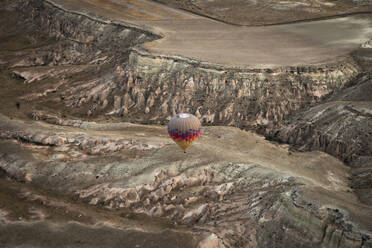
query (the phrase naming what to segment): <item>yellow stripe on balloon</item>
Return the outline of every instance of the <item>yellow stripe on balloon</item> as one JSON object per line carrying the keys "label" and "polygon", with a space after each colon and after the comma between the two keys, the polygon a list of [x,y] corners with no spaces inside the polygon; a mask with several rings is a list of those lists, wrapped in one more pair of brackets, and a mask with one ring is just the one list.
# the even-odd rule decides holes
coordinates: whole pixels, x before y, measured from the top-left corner
{"label": "yellow stripe on balloon", "polygon": [[187,141],[183,140],[175,140],[176,144],[183,150],[187,150],[195,141],[196,139],[194,140]]}

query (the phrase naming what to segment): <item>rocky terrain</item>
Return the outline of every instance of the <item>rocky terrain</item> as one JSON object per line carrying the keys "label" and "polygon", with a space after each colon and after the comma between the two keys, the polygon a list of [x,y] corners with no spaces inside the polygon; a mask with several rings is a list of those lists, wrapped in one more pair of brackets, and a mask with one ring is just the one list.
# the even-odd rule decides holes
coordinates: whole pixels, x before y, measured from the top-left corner
{"label": "rocky terrain", "polygon": [[[344,44],[340,48],[343,52],[329,60],[302,64],[251,67],[222,65],[171,54],[156,54],[150,44],[166,39],[168,33],[146,28],[141,22],[122,22],[103,14],[104,9],[91,8],[89,13],[68,8],[73,2],[62,3],[41,0],[25,1],[3,1],[0,19],[0,244],[5,247],[169,247],[372,247],[371,166],[372,149],[371,118],[371,42],[366,42],[358,49]],[[184,111],[191,112],[200,118],[204,126],[202,138],[185,154],[168,138],[165,125],[172,115]],[[363,16],[361,28],[368,25]]]}
{"label": "rocky terrain", "polygon": [[297,149],[302,151],[319,150],[329,153],[343,161],[353,168],[352,173],[352,181],[351,186],[359,196],[361,201],[367,204],[371,204],[372,188],[371,180],[372,148],[371,116],[372,110],[372,76],[371,72],[372,64],[372,50],[368,41],[360,49],[355,52],[356,59],[364,70],[357,79],[352,81],[350,87],[328,97],[319,104],[300,113],[294,115],[284,123],[273,129],[267,127],[266,132],[268,138],[295,145]]}
{"label": "rocky terrain", "polygon": [[191,12],[231,24],[252,26],[257,25],[265,25],[322,19],[332,17],[339,17],[355,13],[370,12],[370,7],[372,3],[370,0],[362,0],[358,1],[348,0],[337,1],[317,0],[307,0],[295,1],[291,0],[285,1],[263,0],[259,1],[255,0],[235,0],[231,1],[215,0],[157,0],[157,1],[184,9]]}

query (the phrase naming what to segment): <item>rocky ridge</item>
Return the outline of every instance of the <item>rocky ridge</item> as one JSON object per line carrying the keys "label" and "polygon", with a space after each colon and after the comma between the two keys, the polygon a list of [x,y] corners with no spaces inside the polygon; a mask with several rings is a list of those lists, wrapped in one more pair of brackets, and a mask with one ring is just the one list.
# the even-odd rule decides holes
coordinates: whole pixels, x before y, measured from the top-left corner
{"label": "rocky ridge", "polygon": [[[336,243],[341,243],[340,247],[358,247],[361,243],[369,245],[368,219],[355,225],[355,207],[349,201],[345,203],[336,198],[329,202],[328,196],[331,192],[343,198],[345,194],[353,198],[347,185],[344,181],[348,169],[335,159],[322,154],[290,154],[286,148],[270,144],[261,137],[233,128],[206,128],[201,144],[185,160],[183,153],[174,152],[175,146],[169,143],[164,129],[149,126],[140,128],[145,135],[139,135],[127,129],[139,126],[105,127],[105,138],[100,137],[96,123],[86,123],[84,128],[61,127],[56,129],[56,125],[37,122],[27,129],[21,122],[4,117],[8,124],[2,123],[2,130],[9,130],[1,133],[3,149],[0,158],[0,166],[7,175],[17,181],[30,183],[39,187],[47,189],[53,185],[53,190],[68,195],[72,194],[89,204],[113,210],[124,209],[130,214],[144,214],[152,217],[169,219],[176,226],[188,226],[196,232],[201,232],[206,239],[223,247],[244,247],[249,246],[266,247],[271,245],[312,247],[315,243],[330,248]],[[121,149],[106,149],[102,142],[110,146],[113,141],[108,136],[110,129],[121,143],[130,137],[136,145],[126,146]],[[154,138],[159,134],[158,143],[163,145],[146,148],[146,138],[150,132]],[[216,141],[228,147],[230,156],[223,155],[216,147]],[[323,166],[324,171],[315,172],[328,177],[311,175],[315,167],[319,170],[319,165]],[[368,208],[358,206],[360,214],[369,216]],[[285,166],[274,163],[275,157],[283,157]],[[299,166],[300,171],[295,172],[286,166]],[[241,151],[239,156],[233,153],[237,145]],[[64,142],[45,142],[49,140],[56,140],[57,136]],[[263,158],[268,151],[276,153]],[[310,161],[300,167],[299,161]],[[120,135],[113,130],[121,130]],[[97,152],[91,152],[92,146]],[[216,140],[216,135],[222,138]]]}
{"label": "rocky ridge", "polygon": [[[26,36],[27,48],[1,50],[0,59],[4,84],[2,92],[2,113],[0,120],[0,164],[2,177],[26,183],[112,211],[125,210],[128,217],[142,215],[169,220],[170,229],[186,228],[194,236],[201,235],[200,247],[315,247],[371,247],[370,207],[359,202],[349,184],[348,178],[358,187],[368,185],[368,178],[364,170],[352,171],[337,160],[321,152],[305,153],[293,152],[286,146],[271,143],[251,133],[228,127],[206,127],[202,138],[186,159],[170,142],[163,127],[122,123],[108,123],[110,119],[140,123],[165,123],[172,113],[183,111],[193,112],[207,124],[230,125],[248,129],[273,130],[284,123],[292,130],[298,128],[287,123],[287,118],[294,112],[315,104],[331,94],[349,90],[350,82],[357,78],[356,88],[368,87],[369,78],[360,75],[364,67],[357,58],[343,58],[331,64],[287,68],[256,69],[228,68],[181,58],[154,55],[133,46],[157,38],[154,34],[75,13],[68,12],[46,1],[21,1],[7,5],[7,11],[22,10],[28,20],[17,23],[23,25]],[[351,147],[344,147],[342,141],[323,150],[353,157],[355,144],[368,144],[368,140],[361,137]],[[311,140],[304,143],[306,150],[320,149],[327,142],[325,138],[314,139],[313,133],[303,131]],[[350,121],[368,122],[369,113],[364,106],[345,109],[351,113],[360,112],[366,119],[346,118]],[[46,43],[40,45],[35,30],[45,30]],[[7,209],[1,212],[2,220],[8,221],[13,210]],[[11,106],[6,104],[9,91],[17,101]],[[348,138],[347,129],[337,129]],[[301,135],[290,134],[291,138],[300,140]],[[112,41],[111,34],[123,38]],[[23,47],[25,40],[14,42]],[[337,104],[330,103],[331,107],[340,108]],[[317,111],[309,109],[309,115]]]}
{"label": "rocky ridge", "polygon": [[[102,114],[120,116],[126,121],[148,123],[165,123],[171,115],[177,112],[187,111],[196,114],[205,124],[228,125],[251,129],[281,122],[293,112],[318,102],[324,97],[343,88],[361,73],[359,66],[352,58],[341,58],[336,62],[316,65],[263,69],[247,69],[231,68],[179,58],[152,55],[138,49],[130,49],[135,45],[161,37],[109,23],[102,23],[77,14],[68,13],[69,17],[65,18],[62,10],[51,5],[47,2],[42,4],[42,10],[33,6],[31,0],[23,9],[33,9],[28,14],[32,20],[49,33],[62,40],[56,49],[47,48],[49,54],[45,54],[45,49],[39,49],[30,54],[24,54],[15,61],[9,61],[8,65],[13,68],[17,67],[50,65],[42,68],[34,67],[14,69],[13,74],[29,83],[38,84],[23,98],[37,102],[46,102],[67,107],[70,112],[77,116],[96,116]],[[55,81],[54,86],[42,84],[46,81]],[[106,37],[123,37],[113,42]],[[86,75],[82,79],[74,75]],[[59,67],[62,65],[74,65],[70,67]]]}
{"label": "rocky ridge", "polygon": [[372,49],[365,45],[355,53],[355,55],[360,64],[364,68],[364,72],[355,80],[351,86],[325,99],[319,104],[306,110],[307,111],[297,113],[282,124],[274,128],[265,130],[267,138],[291,144],[297,149],[302,151],[319,150],[329,153],[343,161],[353,168],[353,175],[352,186],[364,203],[371,204],[372,189],[370,185],[371,177],[372,148],[371,123],[372,82],[371,77],[371,54]]}

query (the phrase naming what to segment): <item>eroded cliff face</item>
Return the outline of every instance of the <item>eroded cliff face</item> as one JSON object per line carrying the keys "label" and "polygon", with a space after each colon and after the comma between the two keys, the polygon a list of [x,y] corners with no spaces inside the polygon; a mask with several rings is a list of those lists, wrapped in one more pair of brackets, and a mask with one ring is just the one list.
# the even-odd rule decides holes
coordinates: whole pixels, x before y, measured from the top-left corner
{"label": "eroded cliff face", "polygon": [[[30,67],[13,70],[14,74],[24,79],[28,83],[36,85],[25,98],[39,103],[46,102],[66,107],[71,114],[77,116],[95,116],[103,114],[120,116],[127,121],[150,123],[164,123],[175,113],[186,111],[196,114],[205,124],[222,125],[231,125],[243,128],[256,128],[280,122],[294,111],[310,106],[329,94],[341,89],[361,72],[358,64],[350,58],[341,58],[336,62],[310,66],[267,69],[238,69],[202,63],[181,58],[173,58],[148,54],[140,48],[130,49],[135,45],[160,37],[149,32],[123,26],[73,13],[68,13],[48,3],[37,2],[40,6],[31,1],[24,8],[33,10],[28,13],[31,19],[43,29],[58,39],[58,45],[23,55],[10,62],[10,67],[46,65],[75,65],[68,68],[45,67],[41,68]],[[54,81],[53,85],[42,83]]]}
{"label": "eroded cliff face", "polygon": [[310,150],[319,149],[331,154],[346,162],[351,162],[361,156],[369,156],[371,153],[369,146],[371,138],[370,123],[371,82],[370,75],[366,74],[355,81],[356,85],[346,89],[322,102],[322,103],[294,116],[284,125],[279,127],[275,131],[270,130],[269,137],[281,139],[284,142],[297,145],[300,150]]}
{"label": "eroded cliff face", "polygon": [[[14,70],[16,74],[26,79],[26,83],[36,84],[39,80],[56,80],[59,94],[39,96],[31,93],[24,98],[39,101],[49,101],[67,106],[71,112],[83,115],[93,115],[104,114],[121,116],[124,120],[147,123],[165,123],[171,115],[181,112],[191,112],[200,118],[204,124],[221,125],[231,125],[243,128],[254,128],[280,122],[294,111],[307,107],[317,102],[323,97],[344,87],[347,82],[358,74],[358,66],[351,61],[338,64],[333,68],[298,68],[242,72],[231,70],[218,71],[213,69],[202,69],[188,63],[165,59],[139,57],[131,53],[131,65],[116,65],[115,70],[103,71],[101,77],[88,80],[74,82],[58,79],[61,73],[70,74],[78,72],[95,70],[99,75],[102,68],[95,66],[81,66],[72,70],[50,68],[37,70],[32,69]],[[41,91],[48,92],[47,87]],[[40,92],[39,88],[34,91]]]}
{"label": "eroded cliff face", "polygon": [[[347,184],[348,168],[335,158],[321,152],[307,153],[288,152],[288,147],[268,142],[263,137],[231,127],[206,127],[202,138],[187,155],[181,152],[167,137],[164,127],[123,123],[107,123],[83,122],[79,123],[50,116],[45,122],[41,121],[30,123],[2,116],[0,123],[1,138],[0,166],[5,177],[41,188],[47,192],[37,193],[27,188],[22,191],[21,199],[29,204],[42,200],[44,208],[35,207],[41,217],[35,219],[47,223],[53,221],[51,212],[56,205],[73,212],[77,222],[104,223],[111,228],[132,228],[124,224],[131,220],[134,228],[139,223],[134,221],[142,215],[167,223],[167,227],[177,232],[182,232],[187,229],[201,247],[315,247],[357,247],[370,245],[370,209],[364,205],[357,203],[354,195]],[[113,216],[103,219],[90,212],[86,213],[69,202],[71,196],[97,208],[108,209]],[[4,206],[2,219],[12,227],[18,225],[11,219],[18,214],[8,206]],[[60,203],[46,194],[49,190],[58,194]],[[140,229],[145,233],[149,230],[141,225]],[[28,221],[32,228],[33,219]],[[33,239],[25,239],[28,244]]]}
{"label": "eroded cliff face", "polygon": [[297,149],[302,151],[319,150],[324,151],[344,161],[353,168],[351,185],[364,203],[371,204],[372,188],[371,189],[372,138],[371,127],[372,111],[372,88],[371,71],[372,65],[371,60],[372,50],[367,43],[361,48],[353,54],[363,69],[363,73],[356,79],[352,81],[353,85],[325,99],[320,103],[312,107],[305,111],[297,113],[283,123],[273,128],[268,128],[264,131],[269,139],[291,144]]}
{"label": "eroded cliff face", "polygon": [[[36,1],[14,1],[5,5],[2,11],[4,15],[3,22],[9,33],[17,34],[11,44],[8,40],[2,40],[6,45],[12,45],[15,49],[8,49],[2,52],[1,65],[9,68],[23,67],[36,68],[40,65],[50,69],[52,66],[73,65],[97,65],[122,63],[128,60],[128,49],[134,45],[160,38],[160,36],[139,28],[121,23],[117,23],[97,17],[81,13],[66,10],[62,7],[48,1]],[[15,11],[25,19],[16,21],[18,25],[13,25],[12,20],[7,20],[6,15],[9,15],[9,10]],[[16,30],[18,26],[22,26],[22,30]],[[71,67],[72,72],[77,69]],[[21,38],[18,37],[22,34]]]}
{"label": "eroded cliff face", "polygon": [[[134,75],[129,74],[129,81],[137,93],[139,85],[145,85],[146,90],[139,93],[145,96],[143,104],[137,102],[135,106],[148,112],[153,119],[158,119],[184,111],[195,113],[204,123],[216,125],[230,125],[242,128],[254,128],[280,122],[294,111],[315,103],[325,96],[344,87],[347,82],[358,74],[359,68],[357,64],[350,60],[344,60],[334,64],[304,67],[266,69],[238,69],[218,67],[206,64],[198,65],[186,60],[170,58],[162,58],[136,53],[131,53],[130,64],[135,66]],[[123,104],[122,108],[126,110],[127,106]]]}
{"label": "eroded cliff face", "polygon": [[[165,123],[174,112],[188,111],[194,113],[206,124],[227,125],[271,131],[286,122],[288,116],[320,101],[325,97],[346,87],[351,79],[363,80],[360,73],[363,68],[351,58],[342,58],[334,63],[304,67],[260,70],[222,67],[181,58],[173,58],[150,54],[135,45],[160,37],[138,27],[115,23],[82,13],[72,13],[47,1],[20,1],[7,4],[0,17],[4,24],[15,10],[22,10],[25,20],[13,18],[16,24],[12,29],[1,26],[0,63],[1,67],[0,116],[0,177],[34,186],[45,191],[39,194],[27,187],[13,198],[27,205],[21,214],[10,207],[14,201],[0,210],[0,223],[14,231],[25,223],[17,217],[26,215],[26,233],[35,227],[53,233],[53,211],[60,206],[74,213],[68,218],[85,225],[103,225],[102,230],[111,230],[137,228],[147,235],[152,231],[145,226],[151,222],[166,223],[158,228],[174,239],[160,243],[173,247],[307,247],[371,247],[371,208],[358,201],[347,179],[353,177],[364,179],[359,185],[367,185],[363,171],[352,171],[338,160],[321,152],[299,153],[288,150],[287,146],[270,143],[260,136],[231,127],[206,127],[201,139],[187,157],[176,148],[168,138],[164,126],[140,125],[120,122]],[[91,212],[82,218],[78,216],[89,203],[98,212],[109,209],[111,214]],[[188,237],[190,242],[177,243],[180,237],[169,232],[164,232],[167,228]],[[7,38],[9,33],[18,38],[11,45]],[[309,131],[307,145],[313,144],[314,135]],[[72,199],[83,202],[83,208],[71,203]],[[45,221],[47,227],[40,228],[35,221]],[[338,129],[347,140],[353,135]],[[50,191],[59,196],[59,201],[50,198]],[[14,240],[3,240],[9,246],[15,246]],[[304,113],[320,113],[310,109]],[[352,117],[347,118],[356,126]],[[34,244],[30,237],[26,242]],[[358,83],[364,89],[364,82]]]}

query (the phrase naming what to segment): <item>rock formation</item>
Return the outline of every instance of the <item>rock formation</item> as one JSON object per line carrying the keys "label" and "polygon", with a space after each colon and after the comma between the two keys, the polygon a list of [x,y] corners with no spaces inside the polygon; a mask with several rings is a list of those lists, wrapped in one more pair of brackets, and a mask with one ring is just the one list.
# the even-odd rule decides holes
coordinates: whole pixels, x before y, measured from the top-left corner
{"label": "rock formation", "polygon": [[[305,247],[372,247],[371,168],[371,71],[370,48],[367,43],[352,55],[342,56],[328,62],[306,65],[259,68],[224,66],[183,57],[157,54],[140,45],[163,37],[141,26],[107,19],[98,14],[74,11],[52,1],[33,0],[25,1],[5,1],[0,11],[0,195],[5,203],[0,203],[0,232],[7,233],[0,240],[7,247],[23,245],[41,246],[39,239],[54,247],[63,246],[63,239],[71,240],[71,246],[121,247],[125,236],[128,247]],[[189,111],[201,119],[205,127],[201,138],[185,156],[167,136],[165,124],[174,113]],[[40,230],[40,239],[34,238],[32,230]],[[259,136],[251,131],[257,131],[267,137]]]}

